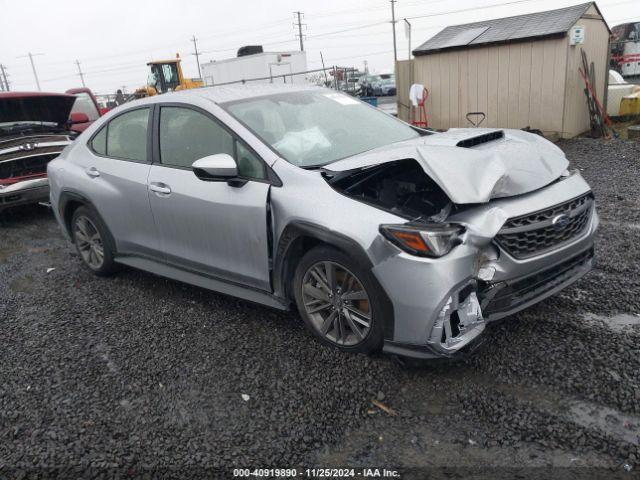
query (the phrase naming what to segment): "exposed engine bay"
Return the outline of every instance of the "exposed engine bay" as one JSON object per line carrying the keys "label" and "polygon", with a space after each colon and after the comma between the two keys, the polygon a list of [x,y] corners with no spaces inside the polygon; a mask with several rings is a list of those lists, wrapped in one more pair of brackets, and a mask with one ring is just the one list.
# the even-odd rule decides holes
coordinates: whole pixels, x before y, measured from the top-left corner
{"label": "exposed engine bay", "polygon": [[444,221],[450,213],[453,206],[452,202],[438,185],[430,178],[426,174],[418,162],[412,159],[405,159],[364,168],[336,173],[332,172],[325,172],[324,176],[333,188],[350,197],[383,209],[412,221],[424,221],[437,222]]}

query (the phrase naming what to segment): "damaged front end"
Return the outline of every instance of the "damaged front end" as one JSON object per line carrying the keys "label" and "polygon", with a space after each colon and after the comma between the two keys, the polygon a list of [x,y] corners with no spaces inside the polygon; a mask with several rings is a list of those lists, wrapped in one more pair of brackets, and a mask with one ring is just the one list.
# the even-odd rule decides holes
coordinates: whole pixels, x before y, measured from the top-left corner
{"label": "damaged front end", "polygon": [[453,205],[450,199],[438,185],[427,176],[418,162],[411,159],[406,159],[340,172],[324,171],[325,178],[332,187],[344,195],[382,209],[413,222],[440,222],[447,218],[451,212]]}
{"label": "damaged front end", "polygon": [[[454,204],[440,186],[427,175],[416,160],[406,159],[338,173],[325,171],[324,176],[328,183],[341,194],[394,214],[407,220],[404,224],[381,224],[379,230],[382,236],[402,251],[430,262],[431,270],[447,268],[447,259],[440,259],[468,240],[470,247],[466,247],[468,254],[463,262],[456,262],[456,269],[465,262],[463,275],[469,279],[448,292],[438,309],[436,317],[432,322],[421,322],[430,325],[424,343],[411,350],[410,356],[428,358],[452,356],[469,346],[477,344],[486,324],[478,297],[477,275],[479,268],[479,258],[487,258],[482,245],[476,245],[463,225],[446,221],[454,214],[463,211],[466,207]],[[401,346],[388,341],[385,349],[406,356],[406,342]],[[490,238],[481,243],[490,243]]]}
{"label": "damaged front end", "polygon": [[[323,171],[323,178],[340,194],[393,214],[406,221],[378,226],[385,243],[371,247],[376,258],[373,271],[394,303],[394,336],[385,340],[384,351],[393,354],[425,359],[459,357],[474,350],[483,342],[486,323],[512,314],[560,291],[589,271],[597,219],[589,187],[579,174],[559,170],[566,165],[566,159],[553,157],[554,151],[549,146],[544,165],[554,167],[541,170],[522,161],[522,168],[512,158],[510,167],[503,158],[505,147],[491,161],[486,149],[493,142],[509,142],[501,136],[469,139],[459,134],[456,139],[472,144],[435,147],[436,162],[426,166],[426,150],[420,147],[413,150],[422,156],[381,161],[379,152],[372,154],[377,160],[374,164],[362,165],[363,161],[346,160],[335,168],[333,164]],[[469,162],[479,148],[485,149],[476,159],[492,169],[491,182],[485,181],[489,173],[474,181],[472,168],[452,157],[445,166],[443,148],[467,152]],[[517,149],[523,148],[522,137],[509,135]],[[460,180],[456,190],[456,174]]]}
{"label": "damaged front end", "polygon": [[0,209],[48,200],[49,194],[47,171],[48,163],[59,155],[65,147],[71,144],[76,135],[67,129],[70,111],[77,97],[71,95],[48,93],[6,92],[0,94]]}
{"label": "damaged front end", "polygon": [[0,138],[0,210],[14,206],[48,200],[49,195],[47,175],[47,166],[50,161],[58,156],[66,146],[72,143],[71,135],[61,134],[41,134],[39,135],[24,135]]}

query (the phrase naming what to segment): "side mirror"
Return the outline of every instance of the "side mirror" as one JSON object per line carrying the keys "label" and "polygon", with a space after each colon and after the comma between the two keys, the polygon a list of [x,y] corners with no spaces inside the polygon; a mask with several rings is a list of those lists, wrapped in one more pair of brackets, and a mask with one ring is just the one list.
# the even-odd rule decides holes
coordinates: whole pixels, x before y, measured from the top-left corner
{"label": "side mirror", "polygon": [[69,120],[70,124],[77,124],[86,123],[90,121],[88,117],[85,113],[79,112],[72,112],[70,115]]}
{"label": "side mirror", "polygon": [[195,161],[192,165],[192,169],[195,175],[200,179],[206,181],[227,181],[236,178],[238,174],[236,162],[230,155],[222,153],[208,156]]}

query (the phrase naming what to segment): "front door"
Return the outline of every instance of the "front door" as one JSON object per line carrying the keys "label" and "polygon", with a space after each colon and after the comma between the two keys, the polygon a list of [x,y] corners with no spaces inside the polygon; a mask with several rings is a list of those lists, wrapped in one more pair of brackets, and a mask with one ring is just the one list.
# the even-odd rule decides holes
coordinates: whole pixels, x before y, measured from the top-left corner
{"label": "front door", "polygon": [[[267,200],[270,184],[265,181],[265,166],[261,159],[209,114],[188,106],[159,106],[159,157],[151,167],[148,183],[151,207],[167,261],[178,266],[236,283],[270,291],[269,270],[269,249],[267,231]],[[193,161],[216,153],[227,153],[236,159],[240,176],[247,180],[245,184],[204,181],[196,177],[191,168]]]}

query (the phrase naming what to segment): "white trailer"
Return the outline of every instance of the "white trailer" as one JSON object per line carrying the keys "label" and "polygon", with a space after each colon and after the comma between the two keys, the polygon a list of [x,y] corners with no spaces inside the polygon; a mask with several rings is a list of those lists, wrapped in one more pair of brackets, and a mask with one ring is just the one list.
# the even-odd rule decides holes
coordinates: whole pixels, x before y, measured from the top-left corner
{"label": "white trailer", "polygon": [[205,86],[211,86],[234,82],[249,81],[253,79],[261,79],[252,81],[249,83],[305,83],[305,75],[299,73],[307,70],[306,52],[290,51],[288,52],[265,52],[205,63],[201,67]]}

